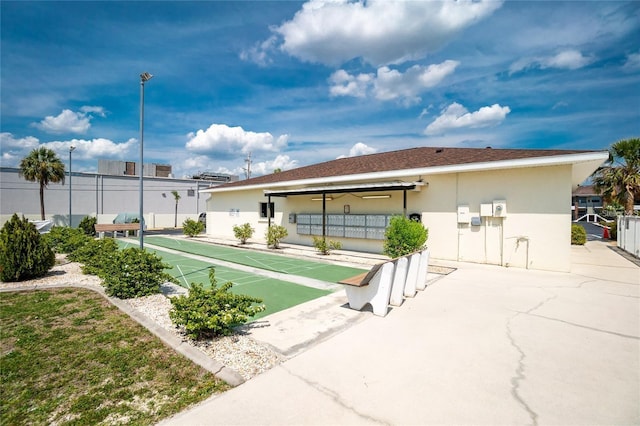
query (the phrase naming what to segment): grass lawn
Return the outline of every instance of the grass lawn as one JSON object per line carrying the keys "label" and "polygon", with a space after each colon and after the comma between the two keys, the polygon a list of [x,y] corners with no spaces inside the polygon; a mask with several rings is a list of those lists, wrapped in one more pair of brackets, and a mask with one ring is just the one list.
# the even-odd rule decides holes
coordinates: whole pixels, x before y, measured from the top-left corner
{"label": "grass lawn", "polygon": [[227,390],[229,386],[186,358],[176,353],[148,331],[95,292],[83,289],[69,288],[0,294],[0,425],[40,424],[152,424],[212,395]]}

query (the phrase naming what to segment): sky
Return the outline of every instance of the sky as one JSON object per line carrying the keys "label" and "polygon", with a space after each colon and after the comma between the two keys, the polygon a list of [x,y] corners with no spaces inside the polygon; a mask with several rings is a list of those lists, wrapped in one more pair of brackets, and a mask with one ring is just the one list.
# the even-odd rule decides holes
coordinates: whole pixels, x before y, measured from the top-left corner
{"label": "sky", "polygon": [[194,2],[106,1],[41,2],[1,1],[0,91],[1,103],[0,142],[2,166],[17,167],[21,159],[38,146],[50,147],[67,165],[70,146],[74,146],[73,171],[97,172],[99,158],[139,162],[141,73],[148,72],[154,77],[144,84],[144,161],[172,165],[174,177],[189,177],[206,171],[246,176],[246,158],[251,155],[251,177],[339,158],[422,146],[605,150],[617,140],[640,136],[640,1],[378,1],[202,1]]}

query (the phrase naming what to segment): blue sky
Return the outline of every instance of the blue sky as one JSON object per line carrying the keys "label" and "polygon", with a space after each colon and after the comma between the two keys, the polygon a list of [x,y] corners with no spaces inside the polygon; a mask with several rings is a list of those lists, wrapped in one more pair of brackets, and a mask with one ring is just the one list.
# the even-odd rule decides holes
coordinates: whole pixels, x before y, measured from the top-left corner
{"label": "blue sky", "polygon": [[67,162],[69,146],[74,145],[73,171],[97,171],[98,158],[139,161],[140,72],[155,75],[145,86],[145,162],[170,163],[177,178],[208,170],[243,175],[244,159],[251,152],[253,176],[348,156],[422,146],[576,149],[605,149],[619,139],[640,136],[640,2],[606,1],[424,1],[296,2],[292,1],[160,2],[1,2],[1,165],[14,167],[32,149],[42,144],[54,150]]}

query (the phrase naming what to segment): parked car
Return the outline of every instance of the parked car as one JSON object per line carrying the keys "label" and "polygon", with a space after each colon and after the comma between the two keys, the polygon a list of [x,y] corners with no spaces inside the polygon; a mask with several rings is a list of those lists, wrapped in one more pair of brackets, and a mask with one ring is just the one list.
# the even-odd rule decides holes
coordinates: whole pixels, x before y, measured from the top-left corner
{"label": "parked car", "polygon": [[198,221],[204,225],[206,229],[206,212],[203,212],[199,214]]}

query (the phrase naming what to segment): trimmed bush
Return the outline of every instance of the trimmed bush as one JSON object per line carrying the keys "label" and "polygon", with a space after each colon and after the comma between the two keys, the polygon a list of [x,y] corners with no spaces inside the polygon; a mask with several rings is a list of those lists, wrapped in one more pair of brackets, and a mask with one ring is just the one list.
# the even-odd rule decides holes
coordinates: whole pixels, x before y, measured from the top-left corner
{"label": "trimmed bush", "polygon": [[403,216],[395,216],[391,218],[390,223],[385,232],[385,240],[383,246],[383,254],[393,258],[400,257],[414,252],[423,249],[428,237],[428,230],[419,222],[413,221]]}
{"label": "trimmed bush", "polygon": [[88,236],[80,229],[76,228],[54,226],[49,233],[43,235],[43,238],[56,253],[72,253],[72,252],[88,243],[92,238]]}
{"label": "trimmed bush", "polygon": [[52,268],[55,263],[55,253],[41,237],[35,226],[25,218],[20,219],[16,213],[7,221],[0,231],[0,280],[5,282],[14,281],[20,281],[44,276],[48,270]]}
{"label": "trimmed bush", "polygon": [[194,339],[199,339],[218,336],[233,334],[234,328],[247,322],[249,318],[265,310],[264,305],[255,305],[262,303],[261,299],[256,298],[245,295],[236,294],[229,292],[234,283],[228,282],[218,288],[214,268],[210,268],[209,273],[211,288],[205,290],[201,284],[192,283],[188,296],[183,295],[171,298],[172,308],[169,315],[174,324],[184,327],[188,336]]}
{"label": "trimmed bush", "polygon": [[109,262],[113,262],[118,250],[118,246],[114,239],[110,238],[105,238],[101,239],[91,239],[83,246],[68,255],[68,259],[75,262],[79,262],[83,264],[82,269],[83,273],[96,275],[104,278],[103,271],[107,269]]}
{"label": "trimmed bush", "polygon": [[90,236],[94,236],[96,232],[95,230],[95,226],[97,222],[97,217],[85,216],[81,221],[79,224],[78,228],[82,230],[86,235]]}
{"label": "trimmed bush", "polygon": [[278,249],[280,244],[281,240],[288,236],[288,232],[286,228],[282,226],[278,225],[273,225],[267,229],[265,235],[267,242],[268,247],[275,248],[273,249]]}
{"label": "trimmed bush", "polygon": [[255,231],[248,222],[242,225],[234,225],[233,228],[234,236],[239,240],[241,244],[246,244],[248,239],[252,238],[253,234]]}
{"label": "trimmed bush", "polygon": [[184,221],[182,225],[183,227],[183,233],[189,237],[194,237],[199,234],[204,230],[205,226],[204,224],[198,221],[189,218]]}
{"label": "trimmed bush", "polygon": [[104,267],[98,275],[104,280],[105,291],[108,295],[124,299],[129,298],[145,296],[159,293],[161,284],[168,281],[176,281],[173,277],[163,271],[172,267],[166,264],[154,253],[136,248],[129,248],[115,252],[112,258],[105,262]]}
{"label": "trimmed bush", "polygon": [[313,236],[313,245],[317,251],[324,255],[329,255],[331,250],[341,250],[342,246],[341,242],[337,241],[330,240],[327,242],[325,238]]}
{"label": "trimmed bush", "polygon": [[583,245],[586,243],[587,235],[585,229],[581,226],[577,224],[571,224],[571,245]]}

